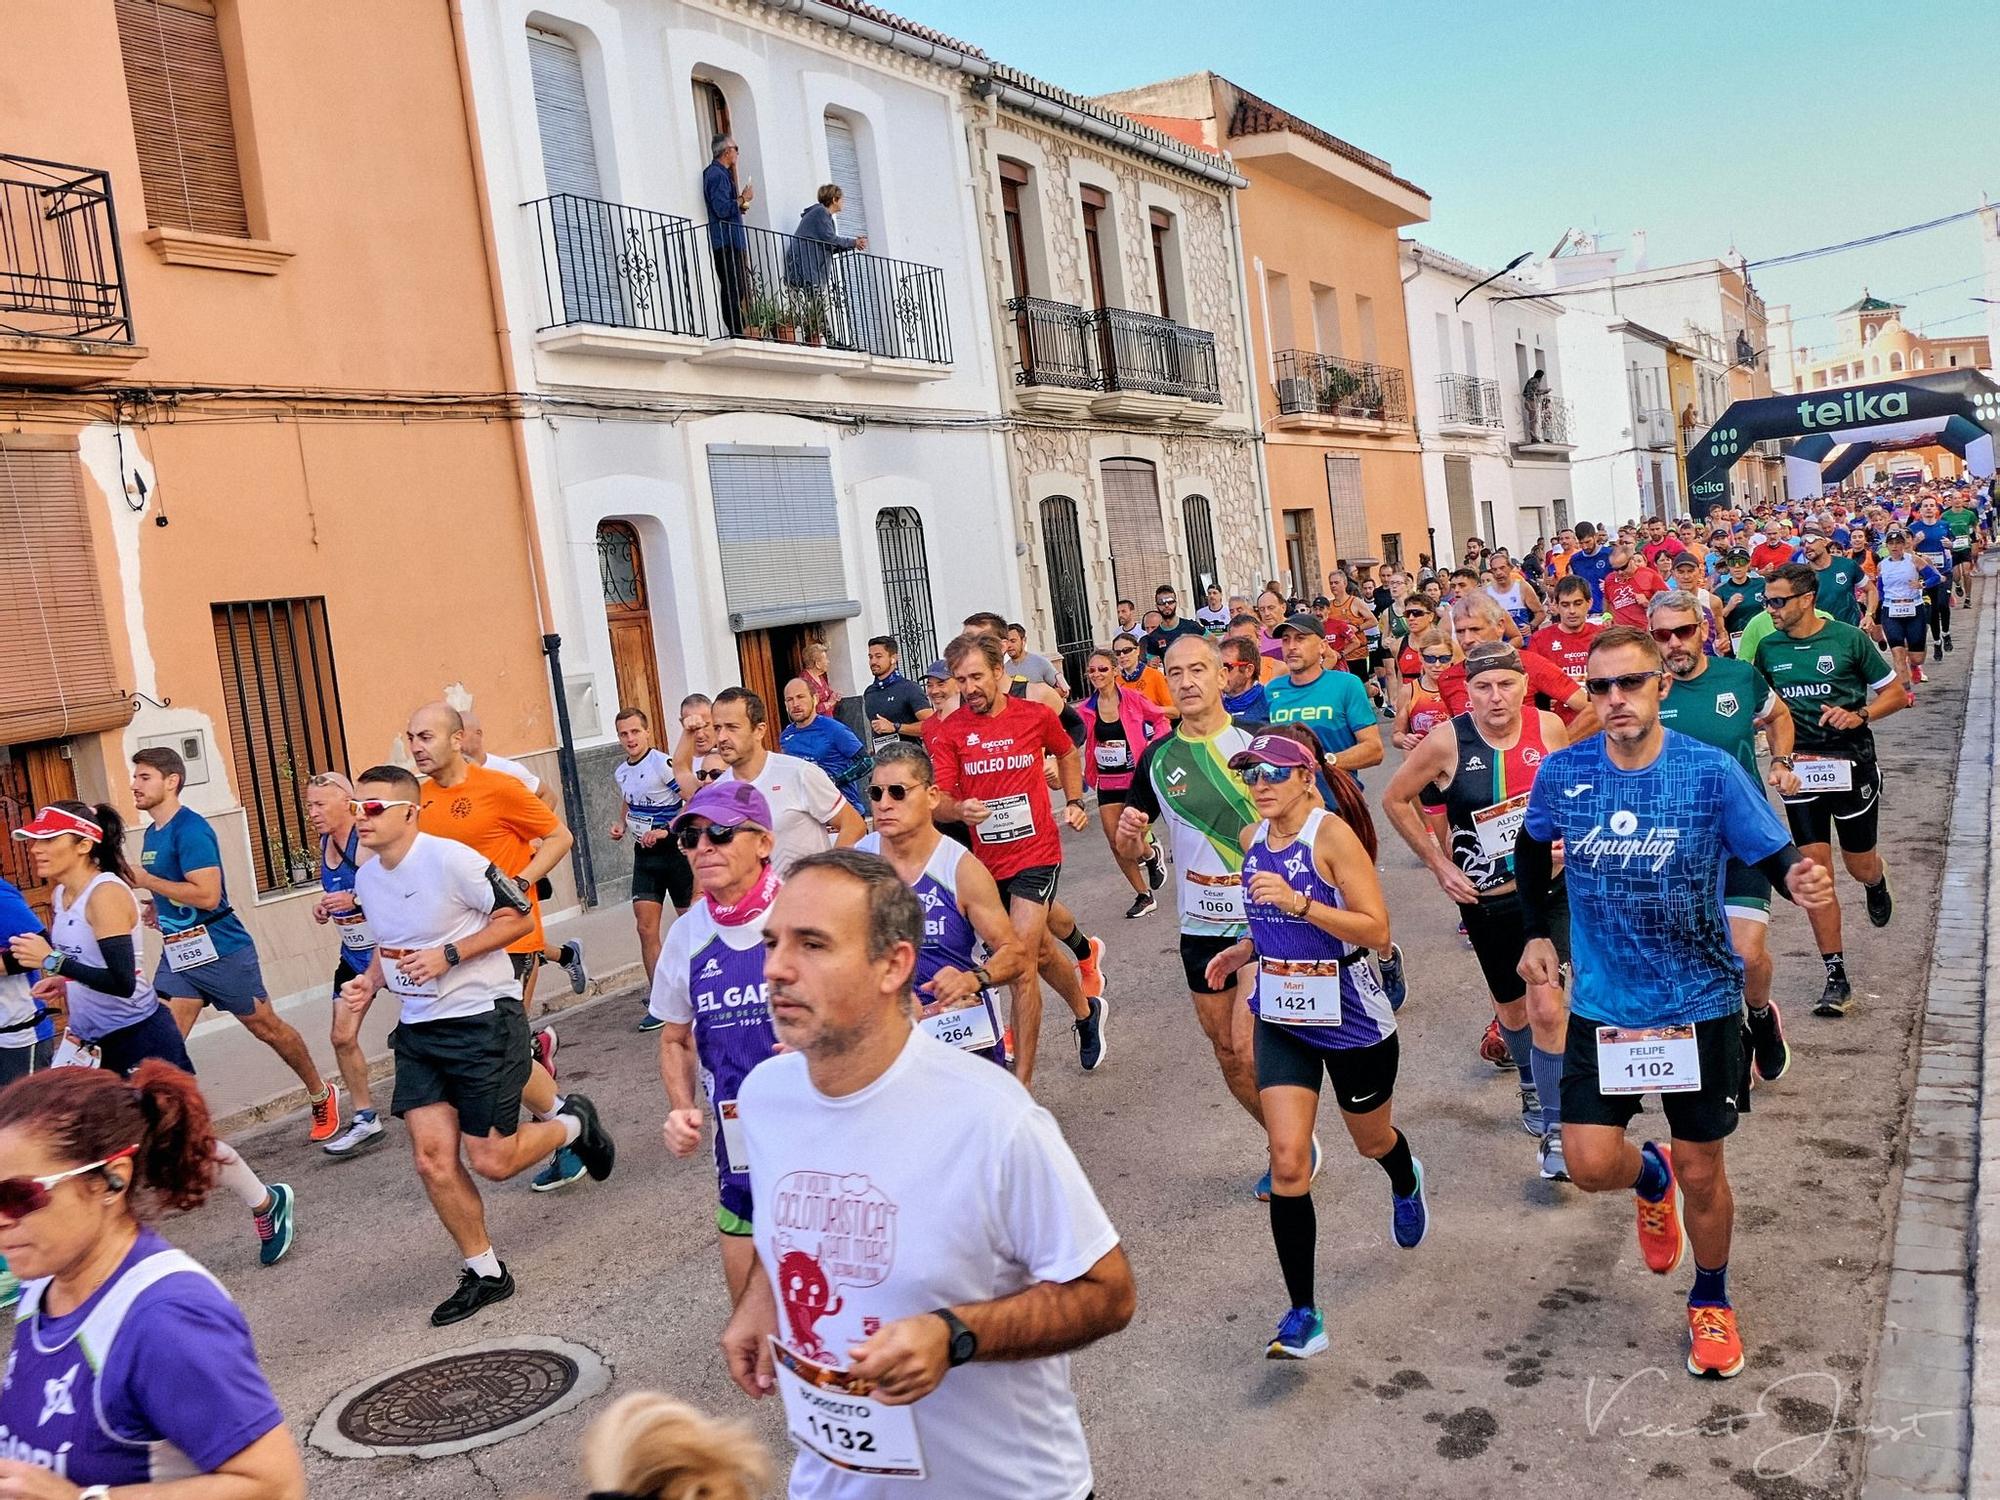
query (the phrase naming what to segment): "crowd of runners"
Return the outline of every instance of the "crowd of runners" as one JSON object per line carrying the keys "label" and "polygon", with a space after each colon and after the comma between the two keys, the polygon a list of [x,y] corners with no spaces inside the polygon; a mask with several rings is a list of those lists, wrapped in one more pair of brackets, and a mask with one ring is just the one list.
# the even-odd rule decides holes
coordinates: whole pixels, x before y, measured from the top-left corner
{"label": "crowd of runners", "polygon": [[[914,1476],[948,1496],[1088,1495],[1091,1467],[1064,1356],[1132,1318],[1136,1293],[1119,1239],[1052,1116],[1032,1098],[1038,1066],[1106,1067],[1117,950],[1157,949],[1157,908],[1169,905],[1193,1017],[1245,1116],[1244,1188],[1267,1204],[1281,1314],[1265,1354],[1305,1360],[1330,1344],[1316,1286],[1321,1094],[1329,1086],[1348,1140],[1387,1177],[1388,1238],[1416,1251],[1432,1229],[1419,1119],[1398,1118],[1399,1011],[1413,986],[1396,933],[1456,922],[1490,993],[1464,1044],[1517,1078],[1527,1173],[1631,1198],[1643,1263],[1664,1277],[1692,1250],[1686,1369],[1726,1379],[1746,1363],[1728,1284],[1733,1208],[1724,1150],[1755,1085],[1784,1078],[1791,1060],[1766,935],[1777,899],[1802,907],[1824,964],[1812,1015],[1836,1022],[1854,1006],[1833,852],[1878,928],[1896,909],[1878,838],[1885,786],[1872,726],[1917,702],[1994,529],[1987,496],[1958,484],[1599,529],[1584,522],[1518,560],[1473,541],[1455,568],[1341,565],[1321,593],[1209,590],[1191,617],[1164,584],[1143,616],[1129,599],[1075,683],[1002,615],[980,612],[912,679],[894,637],[873,639],[856,728],[814,656],[773,706],[740,686],[684,699],[673,727],[621,709],[613,840],[630,849],[633,923],[650,985],[632,1024],[656,1044],[667,1155],[713,1154],[723,1350],[746,1393],[782,1395],[800,1495],[877,1495]],[[235,1307],[208,1274],[143,1223],[149,1207],[194,1208],[219,1186],[249,1214],[263,1265],[282,1261],[298,1233],[294,1186],[266,1182],[212,1130],[184,1038],[205,1006],[228,1012],[288,1064],[308,1093],[311,1137],[332,1158],[368,1153],[402,1120],[414,1167],[458,1264],[431,1324],[463,1321],[516,1289],[487,1230],[479,1179],[552,1191],[611,1174],[620,1151],[588,1096],[561,1086],[556,1032],[530,1024],[539,969],[588,987],[582,946],[549,942],[541,907],[575,837],[530,769],[487,752],[472,714],[438,702],[410,713],[406,762],[311,776],[337,1080],[322,1078],[299,1031],[275,1013],[207,822],[179,802],[187,768],[165,748],[133,756],[130,797],[145,822],[135,866],[117,808],[55,802],[17,832],[55,895],[46,923],[1,882],[0,1239],[20,1317],[0,1403],[0,1494],[83,1496],[184,1472],[236,1475],[242,1497],[303,1494],[298,1464]],[[1101,836],[1133,894],[1124,936],[1085,932],[1060,891],[1093,797]],[[1364,781],[1445,900],[1391,913]],[[359,1030],[372,1006],[394,1007],[392,1094],[378,1102]],[[1070,1020],[1043,1056],[1043,984]],[[6,1487],[53,1467],[65,1488]],[[1647,1139],[1627,1133],[1651,1095]]]}

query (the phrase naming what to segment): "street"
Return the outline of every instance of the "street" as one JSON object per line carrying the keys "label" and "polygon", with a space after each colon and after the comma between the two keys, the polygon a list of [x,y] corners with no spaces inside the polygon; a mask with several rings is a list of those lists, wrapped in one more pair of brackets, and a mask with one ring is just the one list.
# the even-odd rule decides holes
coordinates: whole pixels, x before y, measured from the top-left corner
{"label": "street", "polygon": [[[1110,946],[1108,1062],[1097,1076],[1079,1074],[1059,1008],[1051,1005],[1037,1092],[1058,1117],[1125,1239],[1139,1281],[1140,1311],[1130,1330],[1078,1356],[1074,1371],[1102,1497],[1330,1492],[1355,1475],[1369,1495],[1600,1495],[1610,1488],[1803,1500],[1851,1493],[1862,1457],[1861,1406],[1879,1326],[1913,1056],[1912,1023],[1928,970],[1950,776],[1973,652],[1963,647],[1879,737],[1888,783],[1884,836],[1898,913],[1886,932],[1868,926],[1855,884],[1839,877],[1857,1008],[1842,1022],[1810,1016],[1821,974],[1802,915],[1780,904],[1771,935],[1795,1062],[1784,1081],[1760,1088],[1730,1151],[1738,1220],[1732,1269],[1750,1368],[1727,1386],[1687,1378],[1682,1300],[1691,1270],[1656,1280],[1638,1262],[1630,1198],[1542,1183],[1517,1117],[1514,1074],[1497,1074],[1473,1052],[1489,1009],[1444,897],[1391,834],[1381,864],[1411,979],[1396,1117],[1427,1167],[1433,1231],[1414,1253],[1393,1248],[1381,1173],[1355,1157],[1323,1104],[1327,1165],[1318,1183],[1321,1295],[1333,1347],[1308,1364],[1266,1363],[1261,1350],[1284,1303],[1263,1209],[1249,1192],[1262,1163],[1260,1138],[1226,1093],[1182,991],[1169,907],[1136,923],[1096,828],[1070,838],[1065,897]],[[225,1202],[169,1224],[170,1234],[216,1272],[246,1308],[271,1380],[302,1441],[333,1394],[403,1361],[516,1335],[554,1336],[590,1346],[613,1366],[613,1393],[656,1387],[726,1414],[750,1412],[773,1451],[789,1456],[776,1402],[755,1410],[727,1383],[714,1342],[726,1315],[713,1232],[710,1158],[673,1162],[658,1141],[663,1102],[633,993],[560,1016],[562,1083],[593,1095],[622,1148],[611,1181],[538,1197],[523,1178],[485,1191],[495,1244],[520,1284],[514,1299],[455,1329],[430,1329],[427,1310],[449,1290],[458,1266],[419,1189],[399,1126],[373,1154],[346,1164],[323,1159],[296,1116],[236,1141],[253,1166],[299,1190],[300,1242],[286,1263],[259,1271],[248,1227]],[[577,1494],[576,1440],[601,1398],[502,1444],[439,1460],[337,1459],[307,1448],[315,1497]],[[1366,776],[1377,805],[1387,767]]]}

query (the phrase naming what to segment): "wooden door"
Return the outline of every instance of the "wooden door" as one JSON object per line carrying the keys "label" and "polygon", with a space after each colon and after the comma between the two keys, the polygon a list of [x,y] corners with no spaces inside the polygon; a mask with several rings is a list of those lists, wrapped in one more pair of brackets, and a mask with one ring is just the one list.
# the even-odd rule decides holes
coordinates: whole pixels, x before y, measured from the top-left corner
{"label": "wooden door", "polygon": [[618,710],[633,706],[645,711],[656,735],[664,735],[654,638],[641,549],[635,530],[624,522],[603,522],[598,529],[600,571],[619,699]]}
{"label": "wooden door", "polygon": [[776,749],[779,743],[776,725],[782,714],[780,669],[774,657],[774,631],[754,630],[738,633],[737,640],[741,686],[758,695],[765,707],[767,725],[765,739],[767,748]]}
{"label": "wooden door", "polygon": [[61,755],[61,747],[52,742],[24,746],[0,747],[0,874],[20,888],[31,906],[48,922],[50,918],[49,886],[35,876],[28,854],[30,843],[12,837],[13,830],[31,820],[39,809],[51,802],[75,799],[77,795],[72,762]]}

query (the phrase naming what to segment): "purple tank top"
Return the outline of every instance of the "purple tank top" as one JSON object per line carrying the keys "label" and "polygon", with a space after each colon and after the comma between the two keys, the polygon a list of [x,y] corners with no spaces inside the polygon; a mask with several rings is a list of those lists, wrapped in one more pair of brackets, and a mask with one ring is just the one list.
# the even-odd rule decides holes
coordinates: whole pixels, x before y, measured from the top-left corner
{"label": "purple tank top", "polygon": [[703,902],[679,920],[705,923],[710,931],[696,936],[689,974],[695,1044],[705,1087],[719,1118],[714,1143],[719,1178],[728,1207],[748,1217],[733,1201],[738,1192],[748,1204],[748,1171],[731,1171],[727,1141],[736,1129],[726,1115],[750,1070],[773,1055],[776,1039],[769,1012],[764,981],[763,915],[730,932],[752,937],[749,947],[740,949],[725,941]]}
{"label": "purple tank top", "polygon": [[[941,837],[924,870],[910,886],[925,912],[925,937],[917,955],[913,981],[920,1001],[927,998],[921,990],[945,967],[967,972],[978,966],[981,940],[959,904],[955,878],[962,859],[971,857],[969,849],[951,838]],[[989,990],[983,999],[996,1037],[1004,1034],[1000,1015]],[[994,1046],[968,1049],[1004,1065],[1007,1057],[1003,1039]],[[855,845],[864,852],[880,854],[880,836],[871,832]]]}

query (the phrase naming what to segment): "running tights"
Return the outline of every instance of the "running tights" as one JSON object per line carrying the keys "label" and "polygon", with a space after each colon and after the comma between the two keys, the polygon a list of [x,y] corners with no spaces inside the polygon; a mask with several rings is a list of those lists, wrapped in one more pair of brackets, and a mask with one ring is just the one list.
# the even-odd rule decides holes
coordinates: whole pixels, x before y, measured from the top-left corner
{"label": "running tights", "polygon": [[1928,588],[1925,592],[1929,607],[1929,624],[1931,639],[1939,641],[1950,634],[1952,581],[1948,577],[1944,583]]}

